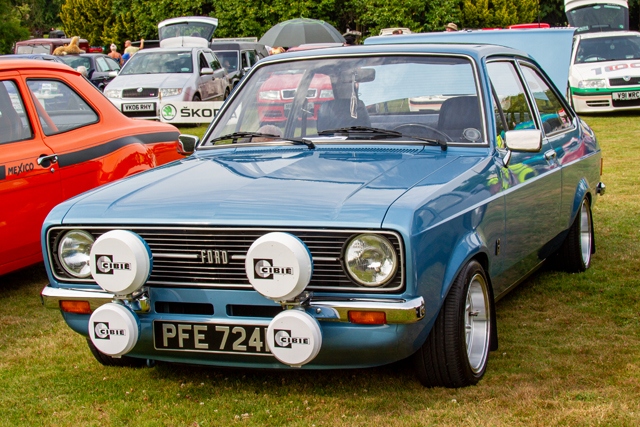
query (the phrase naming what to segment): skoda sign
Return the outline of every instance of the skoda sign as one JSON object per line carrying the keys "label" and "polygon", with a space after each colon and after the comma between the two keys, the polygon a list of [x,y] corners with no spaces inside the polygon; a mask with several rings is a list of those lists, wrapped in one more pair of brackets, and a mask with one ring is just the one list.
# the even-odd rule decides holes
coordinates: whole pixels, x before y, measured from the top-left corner
{"label": "skoda sign", "polygon": [[172,123],[210,123],[213,119],[221,107],[223,103],[222,101],[188,102],[169,102],[160,104],[160,117],[163,122]]}

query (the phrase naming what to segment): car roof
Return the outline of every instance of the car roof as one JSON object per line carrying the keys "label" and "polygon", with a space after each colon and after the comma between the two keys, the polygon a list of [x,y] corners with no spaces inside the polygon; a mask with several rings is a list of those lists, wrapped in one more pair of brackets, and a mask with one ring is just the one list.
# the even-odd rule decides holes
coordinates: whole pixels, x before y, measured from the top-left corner
{"label": "car roof", "polygon": [[188,46],[186,47],[163,47],[144,49],[138,51],[137,54],[161,53],[162,52],[191,52],[199,50],[211,51],[211,49],[204,47],[194,47]]}
{"label": "car roof", "polygon": [[230,42],[224,41],[226,42],[215,42],[209,45],[214,50],[232,50],[261,47],[264,49],[265,45],[255,42]]}
{"label": "car roof", "polygon": [[54,55],[43,53],[27,53],[23,54],[14,54],[0,55],[0,59],[33,59],[51,61],[60,61],[60,57]]}
{"label": "car roof", "polygon": [[[311,49],[288,52],[267,57],[262,61],[269,62],[287,59],[322,56],[341,56],[359,54],[371,54],[418,53],[453,54],[470,56],[476,58],[497,54],[502,54],[528,56],[524,52],[514,49],[502,46],[486,44],[422,43],[408,43],[406,44],[377,44],[348,46],[328,47],[321,49]],[[383,36],[381,37],[387,40],[387,37]]]}
{"label": "car roof", "polygon": [[595,32],[576,34],[576,38],[583,39],[605,38],[612,37],[617,37],[640,36],[640,32],[632,31],[607,31],[605,32]]}
{"label": "car roof", "polygon": [[62,63],[50,61],[44,61],[29,59],[8,59],[6,60],[0,61],[0,71],[23,70],[27,69],[36,70],[54,70],[59,71],[72,72],[75,74],[80,74],[67,65]]}

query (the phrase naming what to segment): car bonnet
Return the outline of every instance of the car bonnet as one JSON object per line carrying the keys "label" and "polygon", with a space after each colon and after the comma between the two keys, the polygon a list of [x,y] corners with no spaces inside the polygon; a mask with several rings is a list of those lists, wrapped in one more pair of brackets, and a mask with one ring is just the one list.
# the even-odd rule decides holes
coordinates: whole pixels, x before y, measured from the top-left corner
{"label": "car bonnet", "polygon": [[275,149],[242,147],[201,152],[187,159],[145,172],[134,177],[95,190],[61,205],[54,216],[64,217],[64,223],[113,223],[250,225],[332,225],[379,227],[390,205],[416,184],[431,180],[441,185],[437,172],[446,166],[447,176],[463,173],[474,165],[459,161],[460,156],[432,147],[414,147],[384,148],[380,147],[343,150],[337,148],[308,150],[297,147],[279,147]]}

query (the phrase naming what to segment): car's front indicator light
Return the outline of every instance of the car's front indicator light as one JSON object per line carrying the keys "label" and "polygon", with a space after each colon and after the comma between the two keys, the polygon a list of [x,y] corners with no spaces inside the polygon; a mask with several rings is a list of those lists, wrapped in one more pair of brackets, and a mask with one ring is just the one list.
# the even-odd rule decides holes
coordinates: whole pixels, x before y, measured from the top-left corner
{"label": "car's front indicator light", "polygon": [[182,88],[162,88],[158,90],[161,97],[176,96],[180,95],[182,92]]}
{"label": "car's front indicator light", "polygon": [[386,324],[386,315],[384,312],[362,311],[348,311],[348,317],[350,322],[356,324],[360,324],[377,325]]}
{"label": "car's front indicator light", "polygon": [[60,307],[61,311],[69,313],[80,314],[91,314],[91,310],[89,302],[87,301],[64,300],[60,302]]}
{"label": "car's front indicator light", "polygon": [[65,271],[74,277],[79,278],[86,278],[91,275],[90,262],[90,254],[91,248],[95,240],[91,234],[85,231],[79,230],[71,230],[64,235],[60,240],[58,246],[58,259]]}
{"label": "car's front indicator light", "polygon": [[344,254],[346,271],[356,283],[369,287],[376,287],[384,285],[391,280],[394,276],[398,267],[398,260],[395,249],[388,239],[382,236],[374,234],[361,234],[352,238],[346,246]]}
{"label": "car's front indicator light", "polygon": [[605,88],[606,86],[606,81],[603,79],[589,79],[587,80],[582,80],[578,82],[578,87],[581,88],[585,89],[596,88]]}
{"label": "car's front indicator light", "polygon": [[260,99],[269,100],[278,100],[280,99],[279,92],[277,91],[262,91],[260,92],[259,93],[259,97]]}
{"label": "car's front indicator light", "polygon": [[105,96],[108,98],[122,98],[122,91],[120,90],[112,89],[108,89],[104,91]]}

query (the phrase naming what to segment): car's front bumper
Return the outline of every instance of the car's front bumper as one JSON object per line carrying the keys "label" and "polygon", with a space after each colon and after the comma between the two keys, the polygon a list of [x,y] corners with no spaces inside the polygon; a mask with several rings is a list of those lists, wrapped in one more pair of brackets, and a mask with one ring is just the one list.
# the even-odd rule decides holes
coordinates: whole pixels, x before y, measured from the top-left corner
{"label": "car's front bumper", "polygon": [[[430,323],[426,317],[425,303],[422,297],[407,298],[390,297],[362,298],[326,296],[313,296],[303,307],[304,311],[318,322],[322,332],[322,346],[316,358],[304,367],[312,369],[372,367],[390,363],[407,358],[418,349],[426,337]],[[154,322],[171,322],[188,325],[197,324],[227,327],[267,328],[272,320],[272,316],[251,313],[266,308],[281,311],[282,307],[252,291],[154,288],[146,292],[144,298],[125,303],[135,312],[139,326],[139,338],[135,346],[127,355],[146,359],[195,364],[257,368],[288,368],[270,353],[262,355],[221,352],[176,351],[159,348],[154,335]],[[47,286],[42,290],[41,297],[45,307],[59,309],[62,301],[88,301],[92,311],[106,304],[113,304],[113,295],[103,291],[84,288],[62,288]],[[155,311],[159,303],[174,302],[211,302],[213,306],[212,314],[191,314]],[[90,314],[75,314],[62,311],[63,317],[73,330],[85,336],[89,335]],[[350,321],[351,311],[383,312],[387,321],[383,324],[357,324]],[[241,314],[233,310],[241,303],[246,309]]]}
{"label": "car's front bumper", "polygon": [[640,91],[635,88],[618,89],[614,88],[594,89],[583,89],[571,88],[572,100],[574,110],[578,113],[586,113],[609,112],[625,110],[640,110],[640,99],[626,100],[622,101],[613,99],[613,93],[635,93]]}
{"label": "car's front bumper", "polygon": [[[349,322],[349,311],[372,311],[385,313],[387,324],[397,324],[414,323],[422,319],[425,315],[425,308],[424,299],[420,297],[410,299],[392,298],[311,298],[306,308],[318,321],[326,321]],[[60,309],[60,301],[88,301],[92,312],[104,304],[111,303],[114,299],[113,294],[100,290],[73,288],[58,288],[47,285],[41,292],[42,303],[47,308]],[[132,309],[139,314],[152,312],[146,298],[133,301]]]}

